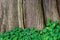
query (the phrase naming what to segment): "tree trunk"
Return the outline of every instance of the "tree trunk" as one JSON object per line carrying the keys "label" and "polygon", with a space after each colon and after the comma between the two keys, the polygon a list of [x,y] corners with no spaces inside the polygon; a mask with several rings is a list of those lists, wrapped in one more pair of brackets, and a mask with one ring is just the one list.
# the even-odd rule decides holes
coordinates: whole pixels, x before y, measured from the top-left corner
{"label": "tree trunk", "polygon": [[[2,3],[1,7],[2,5],[2,21],[1,28],[1,32],[5,32],[8,25],[7,19],[7,15],[8,11],[7,13],[8,8],[6,4],[7,4],[7,0],[3,0]],[[7,7],[7,8],[6,9],[6,7]]]}
{"label": "tree trunk", "polygon": [[21,1],[23,2],[22,10],[24,11],[22,11],[23,15],[23,22],[25,28],[26,26],[26,19],[25,21],[26,17],[26,0]]}
{"label": "tree trunk", "polygon": [[0,1],[0,32],[1,30],[2,19],[1,21],[2,18],[1,15],[2,15],[1,4],[1,0]]}
{"label": "tree trunk", "polygon": [[45,16],[45,19],[51,18],[53,21],[58,20],[59,20],[59,17],[57,9],[56,0],[43,0],[43,4]]}
{"label": "tree trunk", "polygon": [[24,28],[23,22],[23,18],[22,9],[22,0],[18,0],[18,16],[19,26],[20,28]]}
{"label": "tree trunk", "polygon": [[26,22],[26,26],[29,27],[33,27],[33,26],[37,28],[43,29],[44,25],[43,19],[43,15],[41,3],[41,0],[26,0],[26,20],[25,18]]}
{"label": "tree trunk", "polygon": [[60,18],[60,0],[57,0],[57,4],[59,15]]}
{"label": "tree trunk", "polygon": [[3,19],[3,15],[2,10],[3,6],[2,5],[2,0],[0,0],[0,33],[1,31],[1,27]]}
{"label": "tree trunk", "polygon": [[13,29],[15,26],[19,26],[18,19],[18,9],[17,0],[9,0],[9,8],[8,19],[9,30]]}
{"label": "tree trunk", "polygon": [[13,27],[13,7],[12,3],[13,5],[13,0],[9,0],[9,7],[8,18],[8,23],[9,29],[10,31]]}
{"label": "tree trunk", "polygon": [[18,15],[18,2],[17,4],[18,0],[13,0],[12,5],[12,10],[13,8],[12,12],[13,18],[12,17],[13,21],[13,29],[16,25],[18,27],[19,26]]}

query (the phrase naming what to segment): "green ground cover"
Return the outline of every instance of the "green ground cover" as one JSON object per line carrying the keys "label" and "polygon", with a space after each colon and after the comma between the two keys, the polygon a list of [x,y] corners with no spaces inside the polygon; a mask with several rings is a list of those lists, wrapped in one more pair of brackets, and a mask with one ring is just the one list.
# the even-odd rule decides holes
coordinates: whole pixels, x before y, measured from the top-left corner
{"label": "green ground cover", "polygon": [[0,33],[0,40],[60,40],[60,25],[58,21],[54,21],[54,22],[49,19],[48,20],[46,24],[46,27],[42,30],[37,29],[33,28],[28,28],[22,29],[18,27],[17,27],[10,31],[8,31],[4,33]]}

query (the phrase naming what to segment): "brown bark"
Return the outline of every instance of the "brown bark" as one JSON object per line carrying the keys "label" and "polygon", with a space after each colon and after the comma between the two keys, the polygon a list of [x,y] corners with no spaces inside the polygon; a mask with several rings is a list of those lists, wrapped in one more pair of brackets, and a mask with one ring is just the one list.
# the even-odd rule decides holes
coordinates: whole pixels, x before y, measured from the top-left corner
{"label": "brown bark", "polygon": [[[2,16],[3,15],[1,19],[2,24],[1,22],[2,26],[1,24],[1,31],[4,31],[5,29],[5,31],[13,29],[14,27],[19,25],[18,22],[18,9],[16,8],[18,8],[17,4],[17,0],[3,0],[2,3],[2,14],[3,12]],[[2,21],[3,19],[3,23]]]}
{"label": "brown bark", "polygon": [[58,14],[57,5],[56,0],[52,0],[52,5],[53,17],[54,22],[55,20],[59,20],[60,19]]}
{"label": "brown bark", "polygon": [[43,18],[43,14],[41,4],[41,0],[26,0],[26,20],[25,18],[26,22],[26,26],[29,27],[33,27],[34,25],[34,27],[42,29],[44,25]]}
{"label": "brown bark", "polygon": [[57,4],[59,15],[60,18],[60,0],[57,0]]}
{"label": "brown bark", "polygon": [[[7,24],[8,26],[7,19],[7,10],[8,8],[6,4],[7,0],[3,0],[2,3],[1,7],[2,5],[2,21],[1,28],[1,32],[5,32],[6,30]],[[6,9],[6,7],[7,7],[7,8]]]}
{"label": "brown bark", "polygon": [[2,9],[1,5],[1,1],[3,0],[0,0],[0,17],[1,19],[2,12],[1,7]]}
{"label": "brown bark", "polygon": [[12,5],[12,10],[13,8],[12,12],[13,18],[12,17],[13,21],[13,29],[16,25],[18,27],[19,26],[18,15],[18,2],[17,4],[18,0],[13,0]]}
{"label": "brown bark", "polygon": [[23,22],[25,28],[26,26],[26,19],[25,21],[26,17],[26,0],[21,1],[23,2],[22,10],[24,11],[22,11],[23,15]]}
{"label": "brown bark", "polygon": [[24,28],[23,22],[23,18],[22,9],[22,0],[18,0],[18,16],[19,26],[20,28]]}
{"label": "brown bark", "polygon": [[43,0],[43,4],[45,16],[45,19],[51,18],[53,21],[58,20],[59,20],[58,10],[57,9],[56,0]]}
{"label": "brown bark", "polygon": [[13,5],[13,0],[9,0],[9,6],[8,17],[8,25],[10,31],[13,27],[13,7],[12,3]]}
{"label": "brown bark", "polygon": [[1,30],[2,19],[3,21],[2,17],[3,19],[2,7],[2,0],[0,0],[0,32]]}
{"label": "brown bark", "polygon": [[5,29],[6,31],[9,30],[8,22],[8,18],[9,8],[9,1],[7,0],[5,0],[5,7],[6,5],[5,10],[5,20],[6,18],[5,22],[6,26]]}
{"label": "brown bark", "polygon": [[10,30],[17,26],[18,27],[19,26],[18,17],[18,7],[17,3],[18,5],[17,1],[19,0],[9,0],[8,3],[9,1],[9,6],[8,17],[8,23],[9,27],[8,25],[9,29]]}

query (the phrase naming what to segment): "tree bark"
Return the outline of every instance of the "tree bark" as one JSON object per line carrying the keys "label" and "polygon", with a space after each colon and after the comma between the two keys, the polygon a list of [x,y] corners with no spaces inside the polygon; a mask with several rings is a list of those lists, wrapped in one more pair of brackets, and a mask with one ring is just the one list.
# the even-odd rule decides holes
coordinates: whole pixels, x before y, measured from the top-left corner
{"label": "tree bark", "polygon": [[2,0],[0,0],[0,19],[2,14],[2,10],[1,7],[2,9],[1,4]]}
{"label": "tree bark", "polygon": [[60,16],[60,0],[57,0],[57,6],[59,14],[59,18]]}
{"label": "tree bark", "polygon": [[19,26],[18,15],[18,0],[13,0],[12,5],[12,10],[13,8],[12,12],[13,18],[12,17],[13,21],[13,29],[16,25],[17,28]]}
{"label": "tree bark", "polygon": [[24,11],[22,11],[23,15],[23,22],[25,28],[26,26],[26,19],[25,21],[26,17],[26,0],[21,1],[23,2],[22,10]]}
{"label": "tree bark", "polygon": [[13,0],[9,0],[9,6],[8,17],[8,23],[9,29],[10,31],[13,27],[13,7],[12,3],[13,5]]}
{"label": "tree bark", "polygon": [[30,27],[34,27],[38,28],[43,29],[44,25],[43,19],[43,15],[41,3],[41,0],[26,0],[26,20],[25,18],[26,22],[26,26],[30,28]]}
{"label": "tree bark", "polygon": [[22,9],[22,0],[18,0],[18,16],[19,26],[20,28],[24,28],[23,22],[23,18]]}
{"label": "tree bark", "polygon": [[1,31],[1,27],[3,18],[2,7],[3,9],[2,4],[2,0],[0,0],[0,33]]}
{"label": "tree bark", "polygon": [[[7,15],[8,11],[7,13],[8,8],[6,4],[7,4],[7,0],[3,0],[2,3],[1,7],[2,5],[2,21],[1,28],[1,32],[5,32],[8,25],[7,19]],[[7,8],[6,9],[6,7],[7,7]]]}
{"label": "tree bark", "polygon": [[54,21],[57,20],[59,20],[58,10],[57,9],[56,0],[43,0],[43,4],[45,16],[46,21],[48,18],[49,18]]}

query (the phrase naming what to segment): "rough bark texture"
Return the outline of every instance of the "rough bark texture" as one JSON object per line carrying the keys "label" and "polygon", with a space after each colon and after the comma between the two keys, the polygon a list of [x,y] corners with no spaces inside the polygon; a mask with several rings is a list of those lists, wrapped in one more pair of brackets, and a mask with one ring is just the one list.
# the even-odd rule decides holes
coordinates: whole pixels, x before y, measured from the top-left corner
{"label": "rough bark texture", "polygon": [[[19,26],[20,28],[29,27],[30,28],[31,27],[35,27],[41,29],[43,29],[44,25],[44,21],[47,21],[48,18],[51,18],[54,22],[56,20],[60,20],[59,16],[60,16],[60,4],[60,0],[0,0],[0,32],[5,32],[5,31],[13,29],[15,26]],[[44,15],[44,16],[43,17],[43,15]],[[58,14],[59,14],[59,15],[58,15]]]}
{"label": "rough bark texture", "polygon": [[1,26],[3,17],[2,8],[2,0],[0,0],[0,32],[1,30]]}
{"label": "rough bark texture", "polygon": [[17,6],[18,2],[17,4],[18,0],[9,0],[9,9],[8,18],[9,30],[13,29],[15,26],[19,26],[18,17],[18,4]]}
{"label": "rough bark texture", "polygon": [[[13,29],[16,26],[20,25],[18,24],[18,6],[17,6],[17,0],[3,0],[1,4],[2,4],[2,14],[1,14],[2,17],[1,17],[1,22],[0,22],[1,23],[0,25],[1,25],[1,31],[7,31],[7,30],[10,30]],[[2,23],[1,22],[2,22]]]}
{"label": "rough bark texture", "polygon": [[36,27],[42,29],[44,25],[43,18],[43,16],[41,4],[41,0],[26,0],[26,26],[29,27]]}
{"label": "rough bark texture", "polygon": [[6,22],[7,24],[6,18],[7,20],[6,16],[7,14],[6,13],[6,9],[5,11],[6,7],[6,2],[5,4],[6,0],[3,0],[2,3],[2,15],[3,13],[2,17],[2,21],[1,28],[1,32],[4,32],[7,25]]}
{"label": "rough bark texture", "polygon": [[60,19],[58,13],[57,7],[57,3],[56,0],[52,0],[52,6],[53,18],[54,22],[55,20],[59,20]]}
{"label": "rough bark texture", "polygon": [[18,0],[18,15],[19,27],[22,28],[23,28],[24,24],[23,26],[23,19],[22,8],[22,0]]}
{"label": "rough bark texture", "polygon": [[0,19],[2,14],[1,5],[1,0],[0,1]]}
{"label": "rough bark texture", "polygon": [[59,20],[58,10],[57,9],[56,0],[43,0],[43,4],[45,16],[46,21],[49,17],[50,18],[54,21],[57,20]]}
{"label": "rough bark texture", "polygon": [[23,11],[22,10],[23,16],[23,23],[25,28],[26,26],[26,0],[23,0],[22,2],[23,4],[22,9]]}
{"label": "rough bark texture", "polygon": [[13,4],[13,0],[9,0],[9,6],[8,17],[8,22],[9,30],[11,30],[13,26],[13,22],[12,24],[13,20],[13,8],[12,10],[13,7],[12,2]]}
{"label": "rough bark texture", "polygon": [[57,0],[57,6],[59,14],[59,18],[60,16],[60,0]]}
{"label": "rough bark texture", "polygon": [[12,12],[13,16],[13,24],[14,28],[16,25],[18,27],[19,26],[18,15],[18,2],[17,4],[18,0],[13,0],[12,6],[13,5],[12,9],[14,10],[12,10],[13,14]]}

